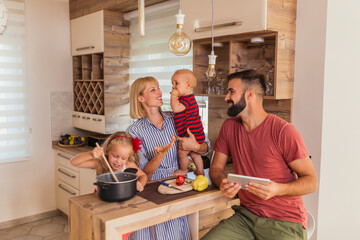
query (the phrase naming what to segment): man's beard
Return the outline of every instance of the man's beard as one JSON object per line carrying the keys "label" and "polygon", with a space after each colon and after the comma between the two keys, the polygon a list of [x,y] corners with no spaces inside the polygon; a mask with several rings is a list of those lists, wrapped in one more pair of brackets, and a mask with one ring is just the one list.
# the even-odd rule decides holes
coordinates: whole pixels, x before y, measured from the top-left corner
{"label": "man's beard", "polygon": [[239,101],[235,105],[234,102],[232,100],[228,100],[227,103],[232,103],[234,104],[230,107],[229,107],[227,112],[228,116],[233,117],[237,116],[239,114],[244,110],[246,106],[246,102],[244,98],[245,93],[244,93]]}

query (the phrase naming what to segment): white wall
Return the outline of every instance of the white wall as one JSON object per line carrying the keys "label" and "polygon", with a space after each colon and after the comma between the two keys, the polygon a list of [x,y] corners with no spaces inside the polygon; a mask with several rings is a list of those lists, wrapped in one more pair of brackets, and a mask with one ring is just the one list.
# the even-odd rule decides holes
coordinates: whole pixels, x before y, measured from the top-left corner
{"label": "white wall", "polygon": [[72,91],[72,79],[70,45],[69,0],[26,0],[26,16],[27,38],[30,117],[32,130],[31,143],[31,160],[0,165],[0,193],[0,222],[7,221],[49,211],[55,210],[55,193],[54,158],[51,143],[51,136],[50,91]]}
{"label": "white wall", "polygon": [[356,0],[343,1],[329,0],[312,1],[308,0],[298,1],[295,74],[294,114],[293,118],[295,126],[302,134],[313,157],[314,164],[319,175],[319,192],[305,197],[306,206],[317,216],[317,234],[311,239],[360,239],[360,233],[358,229],[358,217],[360,213],[360,187],[356,185],[360,171],[360,154],[358,148],[360,144],[360,110],[359,103],[360,79],[359,75],[360,37],[360,14],[360,1]]}

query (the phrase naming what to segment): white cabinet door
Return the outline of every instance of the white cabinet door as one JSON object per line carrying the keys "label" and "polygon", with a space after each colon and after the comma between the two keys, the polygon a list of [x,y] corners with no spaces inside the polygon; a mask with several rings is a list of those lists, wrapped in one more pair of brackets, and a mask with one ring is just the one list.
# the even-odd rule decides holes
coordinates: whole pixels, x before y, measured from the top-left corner
{"label": "white cabinet door", "polygon": [[71,42],[72,56],[82,55],[87,54],[95,53],[104,51],[104,15],[102,10],[97,12],[90,14],[71,20]]}
{"label": "white cabinet door", "polygon": [[[267,0],[214,0],[214,36],[222,36],[247,32],[266,30],[267,4]],[[212,5],[210,0],[182,0],[182,11],[185,16],[184,30],[192,40],[211,37]]]}

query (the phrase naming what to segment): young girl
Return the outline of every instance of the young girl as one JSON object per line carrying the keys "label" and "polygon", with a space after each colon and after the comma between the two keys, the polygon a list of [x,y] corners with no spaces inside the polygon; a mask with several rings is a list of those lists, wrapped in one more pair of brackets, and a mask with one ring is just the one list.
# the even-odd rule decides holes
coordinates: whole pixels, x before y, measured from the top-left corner
{"label": "young girl", "polygon": [[148,179],[146,174],[137,166],[138,160],[137,151],[141,149],[140,144],[142,144],[138,138],[132,138],[131,134],[124,132],[116,132],[107,138],[107,139],[103,145],[103,147],[96,147],[91,151],[80,154],[76,156],[71,160],[71,165],[82,168],[91,168],[96,169],[97,176],[104,173],[110,172],[106,164],[102,158],[102,154],[104,154],[108,161],[111,167],[114,172],[121,172],[128,168],[135,168],[138,170],[136,174],[138,176],[137,187],[136,185],[137,191],[143,191]]}

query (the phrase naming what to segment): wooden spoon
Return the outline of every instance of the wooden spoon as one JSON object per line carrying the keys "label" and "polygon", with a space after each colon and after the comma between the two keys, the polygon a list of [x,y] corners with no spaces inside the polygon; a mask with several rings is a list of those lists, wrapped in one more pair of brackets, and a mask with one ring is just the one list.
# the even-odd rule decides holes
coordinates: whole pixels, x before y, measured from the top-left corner
{"label": "wooden spoon", "polygon": [[[102,154],[102,157],[110,171],[113,177],[116,182],[120,182],[119,181],[113,171],[106,158],[104,154]],[[96,145],[99,149],[100,147],[99,145],[96,141]]]}

